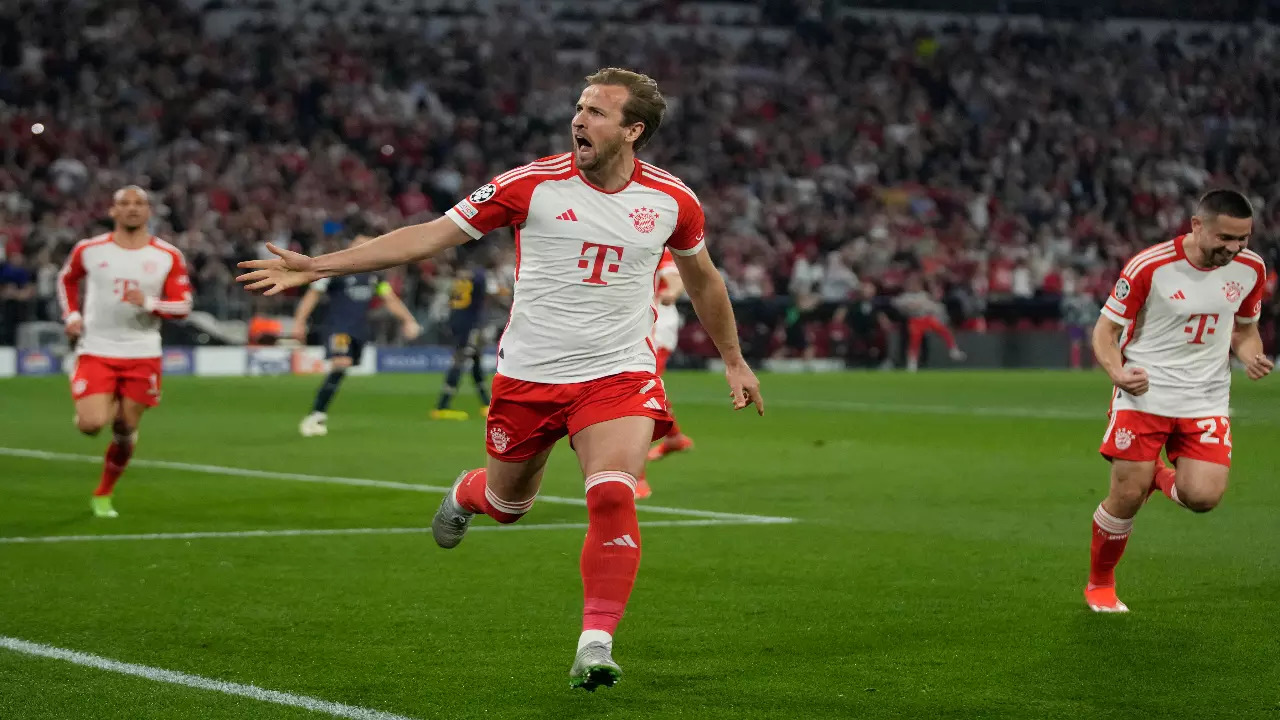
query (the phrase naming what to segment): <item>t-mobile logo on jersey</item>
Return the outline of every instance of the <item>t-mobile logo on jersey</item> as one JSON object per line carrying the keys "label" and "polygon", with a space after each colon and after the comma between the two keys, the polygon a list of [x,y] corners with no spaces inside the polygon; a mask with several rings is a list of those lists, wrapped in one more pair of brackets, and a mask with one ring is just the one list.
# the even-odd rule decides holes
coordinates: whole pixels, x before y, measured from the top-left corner
{"label": "t-mobile logo on jersey", "polygon": [[[603,278],[603,272],[617,273],[620,269],[620,264],[623,254],[624,247],[606,245],[584,241],[581,253],[583,257],[578,261],[578,267],[586,270],[589,266],[592,272],[590,276],[583,279],[584,283],[599,285],[603,286],[608,284]],[[608,262],[610,254],[616,255],[617,262]],[[594,250],[594,260],[590,256],[590,250]]]}
{"label": "t-mobile logo on jersey", "polygon": [[1204,344],[1204,336],[1215,334],[1216,325],[1218,324],[1219,314],[1213,313],[1211,314],[1194,314],[1190,315],[1184,329],[1184,333],[1193,335],[1192,339],[1188,341],[1191,344]]}

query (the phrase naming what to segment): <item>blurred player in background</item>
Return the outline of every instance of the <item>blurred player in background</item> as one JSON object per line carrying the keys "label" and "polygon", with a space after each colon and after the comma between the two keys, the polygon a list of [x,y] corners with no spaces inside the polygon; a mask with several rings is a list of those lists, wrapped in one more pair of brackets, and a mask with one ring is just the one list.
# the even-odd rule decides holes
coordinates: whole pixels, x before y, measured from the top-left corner
{"label": "blurred player in background", "polygon": [[[348,369],[360,363],[364,346],[370,335],[369,308],[375,297],[382,297],[389,311],[402,322],[402,336],[410,341],[420,335],[421,327],[388,283],[369,273],[333,278],[322,278],[311,284],[295,311],[292,335],[300,343],[306,342],[308,320],[322,298],[328,297],[328,314],[325,325],[326,337],[325,345],[329,372],[316,394],[311,413],[302,420],[298,430],[303,437],[327,436],[327,410]],[[361,233],[355,236],[350,246],[355,247],[371,240],[372,236]]]}
{"label": "blurred player in background", "polygon": [[[655,320],[651,337],[656,353],[657,375],[662,376],[671,355],[677,347],[681,319],[676,303],[685,290],[672,254],[666,249],[658,266],[655,296]],[[693,447],[693,441],[682,432],[673,415],[670,429],[662,440],[650,448],[647,458],[651,462],[661,459],[672,453],[688,450]],[[642,499],[651,496],[652,490],[646,478],[642,476],[637,482],[636,497]]]}
{"label": "blurred player in background", "polygon": [[[1097,612],[1128,612],[1116,595],[1114,570],[1124,551],[1137,511],[1157,489],[1176,503],[1197,513],[1212,510],[1225,494],[1232,451],[1229,405],[1232,350],[1253,381],[1268,375],[1274,366],[1264,353],[1257,325],[1267,272],[1261,256],[1245,248],[1253,229],[1253,208],[1246,197],[1231,190],[1215,190],[1202,197],[1192,220],[1192,232],[1142,251],[1126,264],[1095,325],[1093,351],[1114,384],[1110,417],[1099,452],[1111,462],[1110,492],[1094,513],[1089,579],[1084,593],[1087,606]],[[1160,461],[1162,447],[1176,470]]]}
{"label": "blurred player in background", "polygon": [[1063,299],[1061,309],[1064,322],[1070,342],[1069,351],[1069,364],[1072,369],[1081,369],[1086,363],[1085,344],[1090,336],[1101,308],[1094,296],[1082,283],[1078,283],[1077,287]]}
{"label": "blurred player in background", "polygon": [[952,361],[962,362],[966,356],[960,349],[955,338],[946,321],[947,315],[945,307],[926,289],[923,281],[917,275],[908,279],[905,290],[892,300],[893,305],[907,318],[908,344],[907,357],[907,371],[912,372],[918,371],[920,354],[925,332],[936,332],[946,344]]}
{"label": "blurred player in background", "polygon": [[102,476],[90,503],[96,517],[113,518],[118,515],[112,504],[113,489],[132,456],[142,415],[160,402],[162,382],[161,318],[179,319],[188,315],[192,309],[191,290],[184,257],[178,249],[148,232],[151,208],[148,192],[137,186],[128,186],[115,192],[109,213],[114,222],[113,232],[78,242],[58,275],[57,290],[67,334],[75,346],[75,365],[70,377],[78,430],[92,437],[110,423],[114,435],[105,456]]}
{"label": "blurred player in background", "polygon": [[518,226],[516,283],[510,319],[499,346],[491,409],[487,421],[487,465],[461,474],[443,500],[431,524],[437,545],[449,549],[460,544],[476,512],[513,524],[532,508],[550,452],[568,434],[585,480],[588,527],[580,561],[584,595],[581,633],[570,673],[570,686],[591,690],[616,684],[622,672],[612,657],[614,633],[629,600],[639,566],[641,541],[633,494],[652,441],[664,436],[671,420],[649,337],[653,322],[654,277],[664,249],[671,248],[697,315],[723,357],[733,408],[764,407],[757,380],[742,355],[727,289],[705,246],[702,209],[695,195],[676,177],[634,156],[657,130],[667,106],[652,78],[612,67],[588,77],[569,127],[574,151],[542,159],[499,175],[430,223],[401,228],[364,245],[314,259],[269,245],[280,258],[240,263],[251,271],[237,278],[250,290],[263,289],[272,294],[324,277],[372,271],[426,258],[502,227]]}
{"label": "blurred player in background", "polygon": [[469,259],[458,263],[450,292],[450,313],[449,324],[455,348],[451,365],[443,384],[437,407],[431,414],[432,419],[465,420],[469,417],[465,411],[452,409],[451,405],[463,372],[470,366],[471,376],[480,399],[482,416],[487,416],[490,401],[482,366],[482,349],[485,313],[489,306],[496,304],[486,299],[496,300],[501,291],[497,278],[482,264]]}

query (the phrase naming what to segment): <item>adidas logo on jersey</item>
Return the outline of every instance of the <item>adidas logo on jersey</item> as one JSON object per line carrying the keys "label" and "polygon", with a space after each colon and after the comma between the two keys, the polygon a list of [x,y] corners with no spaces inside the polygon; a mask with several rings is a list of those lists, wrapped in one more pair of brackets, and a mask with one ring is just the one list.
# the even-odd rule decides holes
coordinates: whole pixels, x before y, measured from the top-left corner
{"label": "adidas logo on jersey", "polygon": [[560,215],[556,216],[556,220],[563,220],[576,222],[578,219],[576,215],[571,208]]}
{"label": "adidas logo on jersey", "polygon": [[620,546],[625,547],[638,548],[638,545],[629,534],[624,534],[624,535],[613,540],[603,543],[603,546]]}
{"label": "adidas logo on jersey", "polygon": [[1185,300],[1186,296],[1182,290],[1179,290],[1169,297],[1169,299],[1174,300]]}

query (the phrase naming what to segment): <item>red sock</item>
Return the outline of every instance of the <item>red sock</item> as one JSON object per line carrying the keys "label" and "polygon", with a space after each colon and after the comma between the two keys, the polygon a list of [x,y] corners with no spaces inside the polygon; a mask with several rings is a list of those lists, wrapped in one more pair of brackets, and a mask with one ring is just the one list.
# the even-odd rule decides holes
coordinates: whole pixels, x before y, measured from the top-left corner
{"label": "red sock", "polygon": [[463,508],[471,512],[487,515],[500,523],[509,524],[518,521],[533,505],[536,497],[522,502],[511,502],[500,499],[487,487],[487,476],[486,469],[480,468],[468,472],[456,491],[455,498]]}
{"label": "red sock", "polygon": [[1114,587],[1115,583],[1114,570],[1123,553],[1133,525],[1133,518],[1124,519],[1116,518],[1099,505],[1094,514],[1089,581],[1090,586]]}
{"label": "red sock", "polygon": [[1183,505],[1177,494],[1175,482],[1176,478],[1176,469],[1162,464],[1158,464],[1153,481],[1151,493],[1157,489],[1170,499],[1179,505]]}
{"label": "red sock", "polygon": [[115,435],[104,456],[104,464],[99,486],[94,492],[94,496],[108,496],[112,494],[114,486],[124,471],[131,457],[134,448],[133,435]]}
{"label": "red sock", "polygon": [[634,498],[635,478],[626,472],[608,471],[594,474],[586,479],[589,526],[582,553],[580,565],[584,589],[583,630],[600,630],[613,634],[622,616],[633,587],[640,561],[640,536]]}
{"label": "red sock", "polygon": [[681,437],[683,433],[680,429],[673,415],[672,420],[672,424],[670,429],[666,435],[665,438],[669,440],[675,440]]}

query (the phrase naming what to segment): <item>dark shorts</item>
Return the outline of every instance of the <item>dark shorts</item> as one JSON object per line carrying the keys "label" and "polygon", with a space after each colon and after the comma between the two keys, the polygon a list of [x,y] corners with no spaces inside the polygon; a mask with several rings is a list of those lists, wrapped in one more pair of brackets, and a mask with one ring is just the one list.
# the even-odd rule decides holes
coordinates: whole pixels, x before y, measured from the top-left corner
{"label": "dark shorts", "polygon": [[349,357],[354,365],[360,364],[365,341],[357,339],[346,333],[334,333],[329,335],[326,344],[326,359],[332,359],[338,357]]}
{"label": "dark shorts", "polygon": [[466,319],[452,319],[450,323],[451,336],[455,349],[478,348],[481,340],[481,330],[478,324]]}

